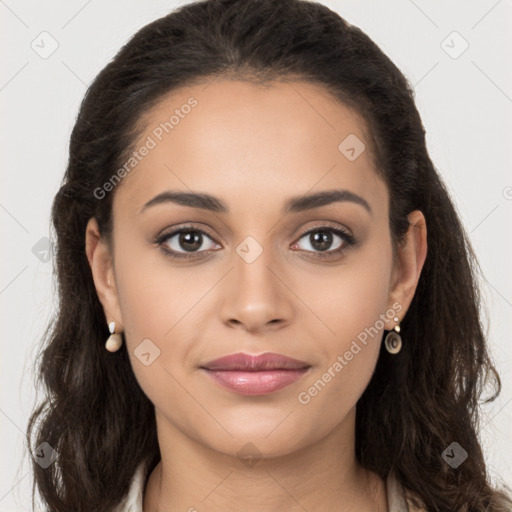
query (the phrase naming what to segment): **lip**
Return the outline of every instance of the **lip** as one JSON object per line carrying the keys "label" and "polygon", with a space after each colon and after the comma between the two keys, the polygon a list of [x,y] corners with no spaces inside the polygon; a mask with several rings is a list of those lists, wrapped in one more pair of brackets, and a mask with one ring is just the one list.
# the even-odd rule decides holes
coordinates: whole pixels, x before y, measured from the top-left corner
{"label": "lip", "polygon": [[311,365],[299,360],[275,353],[266,353],[255,356],[243,353],[236,353],[213,360],[201,366],[202,370],[218,384],[227,389],[239,394],[251,396],[268,394],[284,388],[300,379],[309,369]]}
{"label": "lip", "polygon": [[270,370],[296,370],[305,368],[310,366],[308,363],[279,354],[269,352],[258,355],[252,355],[240,352],[221,357],[204,364],[200,367],[216,371],[224,370],[228,371],[235,370],[252,372]]}

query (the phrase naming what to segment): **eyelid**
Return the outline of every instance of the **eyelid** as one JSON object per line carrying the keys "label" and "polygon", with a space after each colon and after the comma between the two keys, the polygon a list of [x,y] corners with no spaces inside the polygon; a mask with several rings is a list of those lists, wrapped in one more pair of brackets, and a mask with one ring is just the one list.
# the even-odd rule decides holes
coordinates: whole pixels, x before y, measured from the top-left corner
{"label": "eyelid", "polygon": [[163,229],[154,237],[154,241],[159,240],[166,239],[179,233],[183,231],[195,231],[208,236],[213,240],[215,239],[215,236],[208,231],[210,231],[208,227],[203,227],[203,225],[192,222],[190,223],[185,223],[174,226],[170,229],[168,228]]}
{"label": "eyelid", "polygon": [[316,224],[306,229],[306,231],[301,231],[296,240],[298,240],[306,235],[323,229],[330,230],[335,231],[333,232],[341,233],[348,238],[354,240],[352,232],[347,228],[338,224],[331,223],[327,221],[321,222],[320,220],[320,224]]}

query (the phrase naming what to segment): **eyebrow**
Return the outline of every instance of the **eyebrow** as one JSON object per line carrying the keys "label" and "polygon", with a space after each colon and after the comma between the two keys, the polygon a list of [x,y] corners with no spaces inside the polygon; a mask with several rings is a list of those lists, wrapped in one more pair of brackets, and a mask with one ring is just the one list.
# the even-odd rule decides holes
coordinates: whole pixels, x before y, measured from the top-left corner
{"label": "eyebrow", "polygon": [[[350,191],[342,189],[335,189],[289,198],[284,205],[281,212],[284,215],[290,213],[296,213],[306,211],[333,203],[338,202],[352,202],[365,208],[371,216],[372,210],[366,199]],[[141,213],[150,207],[160,204],[170,202],[188,207],[197,208],[219,213],[229,213],[229,209],[223,201],[211,195],[204,193],[170,191],[166,191],[159,194],[146,203],[141,209]]]}

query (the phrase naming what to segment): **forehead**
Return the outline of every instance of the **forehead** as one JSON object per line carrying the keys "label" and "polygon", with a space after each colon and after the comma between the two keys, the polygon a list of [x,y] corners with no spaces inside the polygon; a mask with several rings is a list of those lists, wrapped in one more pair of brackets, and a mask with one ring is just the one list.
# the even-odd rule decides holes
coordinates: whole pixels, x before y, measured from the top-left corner
{"label": "forehead", "polygon": [[114,209],[140,210],[145,202],[165,190],[198,191],[221,197],[236,209],[237,201],[257,209],[273,204],[280,208],[286,197],[333,188],[344,188],[385,203],[383,184],[374,171],[367,128],[358,113],[335,99],[321,86],[301,81],[275,82],[264,86],[242,81],[224,79],[185,87],[170,92],[145,114],[143,120],[144,129],[134,146],[137,156],[126,168],[127,172],[115,192]]}

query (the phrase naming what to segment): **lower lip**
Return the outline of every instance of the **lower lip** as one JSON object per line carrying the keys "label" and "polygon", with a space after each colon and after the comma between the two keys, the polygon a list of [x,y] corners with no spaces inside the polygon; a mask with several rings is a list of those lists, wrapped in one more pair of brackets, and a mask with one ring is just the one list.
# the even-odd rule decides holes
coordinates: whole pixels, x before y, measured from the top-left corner
{"label": "lower lip", "polygon": [[203,368],[203,370],[215,381],[225,388],[239,394],[251,396],[268,394],[284,388],[300,379],[309,370],[307,368],[296,370],[279,370],[257,371],[250,372],[230,370],[230,371],[211,370]]}

